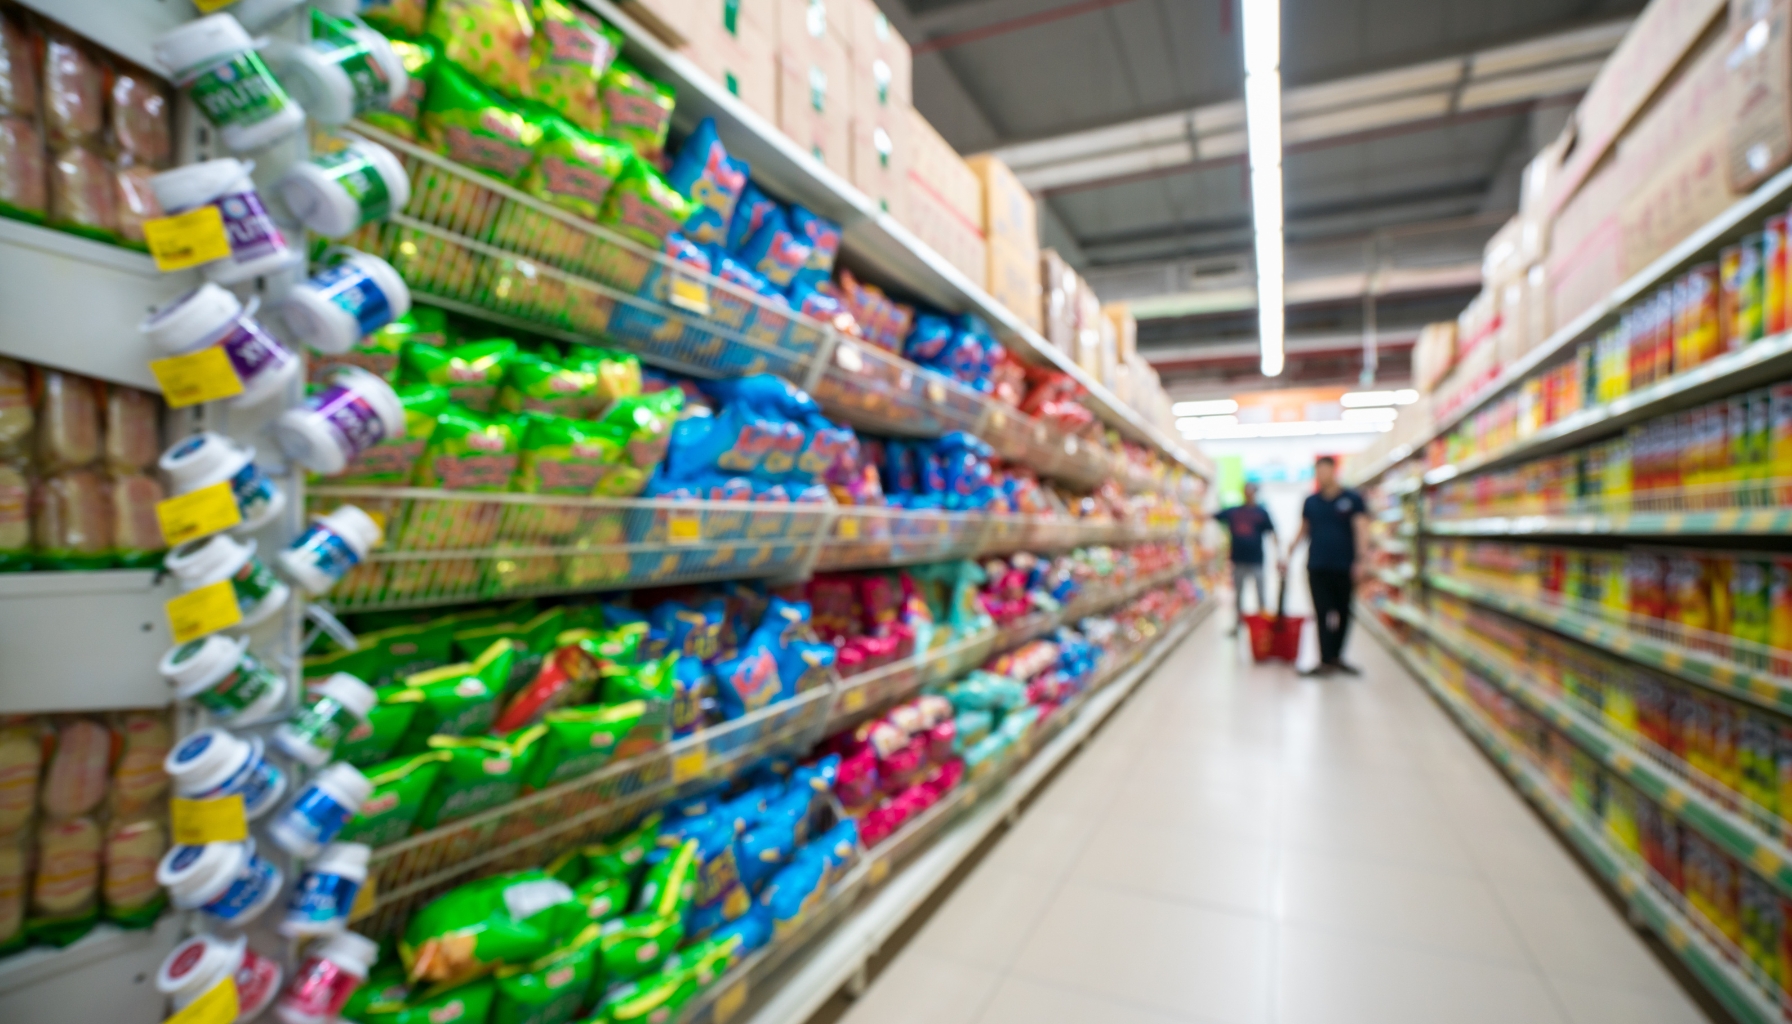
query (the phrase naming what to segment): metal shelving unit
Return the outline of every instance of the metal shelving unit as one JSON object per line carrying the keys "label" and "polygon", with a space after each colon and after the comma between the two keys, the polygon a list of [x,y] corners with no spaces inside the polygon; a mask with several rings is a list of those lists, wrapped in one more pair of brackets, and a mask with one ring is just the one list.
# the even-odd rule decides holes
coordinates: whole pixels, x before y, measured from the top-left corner
{"label": "metal shelving unit", "polygon": [[1684,536],[1777,535],[1792,531],[1792,508],[1737,508],[1718,511],[1690,512],[1595,512],[1576,514],[1493,516],[1452,520],[1429,519],[1426,525],[1427,533],[1443,536],[1480,537],[1505,537],[1563,535]]}

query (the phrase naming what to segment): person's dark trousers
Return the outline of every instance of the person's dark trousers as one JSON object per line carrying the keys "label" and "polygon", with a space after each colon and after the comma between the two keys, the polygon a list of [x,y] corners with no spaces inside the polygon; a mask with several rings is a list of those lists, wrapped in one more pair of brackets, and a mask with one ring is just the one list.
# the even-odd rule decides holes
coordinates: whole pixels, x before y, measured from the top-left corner
{"label": "person's dark trousers", "polygon": [[1334,664],[1339,663],[1350,619],[1350,604],[1352,593],[1352,580],[1350,570],[1308,569],[1309,584],[1314,606],[1322,663]]}

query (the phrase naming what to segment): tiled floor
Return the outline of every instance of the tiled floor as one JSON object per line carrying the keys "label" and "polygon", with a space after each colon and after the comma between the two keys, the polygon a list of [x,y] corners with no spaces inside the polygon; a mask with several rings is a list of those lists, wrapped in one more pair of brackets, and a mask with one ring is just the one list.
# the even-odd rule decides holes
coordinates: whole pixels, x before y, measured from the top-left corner
{"label": "tiled floor", "polygon": [[1172,1024],[1179,1022],[1310,1024],[1699,1024],[1706,1019],[1496,772],[1371,636],[1356,632],[1349,655],[1366,670],[1362,679],[1303,680],[1286,667],[1253,667],[1218,613],[1166,661],[956,890],[844,1018],[845,1024]]}

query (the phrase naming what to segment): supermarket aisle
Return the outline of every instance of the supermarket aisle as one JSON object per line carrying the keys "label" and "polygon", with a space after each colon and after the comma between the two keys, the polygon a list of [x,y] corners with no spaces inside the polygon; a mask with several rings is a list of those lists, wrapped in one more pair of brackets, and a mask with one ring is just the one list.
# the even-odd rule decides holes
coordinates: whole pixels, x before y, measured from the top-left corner
{"label": "supermarket aisle", "polygon": [[1217,613],[1157,671],[942,906],[845,1016],[845,1024],[1006,1024],[1202,1022],[1536,1024],[1695,1024],[1706,1019],[1513,791],[1372,637],[1355,631],[1347,655],[1366,671],[1355,680],[1302,680],[1286,667],[1257,667],[1225,633],[1228,617]]}

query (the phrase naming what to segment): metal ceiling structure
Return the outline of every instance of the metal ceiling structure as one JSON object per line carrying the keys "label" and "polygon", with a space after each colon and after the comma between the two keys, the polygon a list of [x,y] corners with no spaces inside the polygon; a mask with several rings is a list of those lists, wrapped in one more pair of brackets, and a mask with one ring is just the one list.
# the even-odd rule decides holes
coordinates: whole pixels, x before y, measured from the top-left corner
{"label": "metal ceiling structure", "polygon": [[[1478,288],[1481,247],[1517,206],[1520,172],[1533,153],[1552,138],[1643,0],[1282,0],[1289,381],[1357,383],[1366,333],[1383,348],[1377,379],[1391,386],[1406,365],[1401,352],[1425,321],[1454,316]],[[1238,0],[877,0],[915,49],[916,107],[962,152],[997,151],[1040,198],[1044,243],[1059,250],[1108,301],[1128,300],[1141,320],[1140,345],[1180,397],[1251,386],[1237,354],[1255,343],[1249,176],[1245,163]]]}

